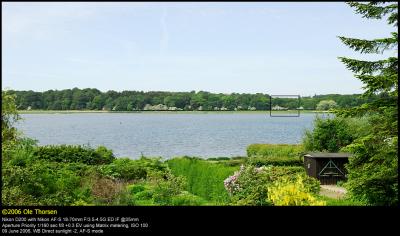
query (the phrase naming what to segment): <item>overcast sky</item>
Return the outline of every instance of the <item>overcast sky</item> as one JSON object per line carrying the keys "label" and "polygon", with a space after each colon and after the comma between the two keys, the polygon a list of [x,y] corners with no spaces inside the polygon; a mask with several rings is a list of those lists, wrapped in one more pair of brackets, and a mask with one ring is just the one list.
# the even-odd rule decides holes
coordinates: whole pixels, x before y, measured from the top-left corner
{"label": "overcast sky", "polygon": [[292,94],[307,95],[335,93],[343,94],[362,93],[362,83],[355,78],[336,57],[343,56],[364,59],[379,59],[388,55],[359,55],[342,44],[336,36],[343,36],[369,39],[387,37],[394,29],[384,21],[364,19],[345,3],[336,2],[324,3],[307,2],[223,3],[21,3],[6,3],[2,2],[2,87],[20,90],[44,91],[49,89],[86,88],[96,88],[100,90],[186,91],[197,90],[227,93],[235,92],[244,93]]}

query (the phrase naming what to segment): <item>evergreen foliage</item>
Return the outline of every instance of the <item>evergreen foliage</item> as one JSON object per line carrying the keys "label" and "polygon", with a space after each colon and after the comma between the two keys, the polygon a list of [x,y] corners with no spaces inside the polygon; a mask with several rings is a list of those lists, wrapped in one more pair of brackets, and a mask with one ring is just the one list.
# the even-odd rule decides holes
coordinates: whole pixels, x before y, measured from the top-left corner
{"label": "evergreen foliage", "polygon": [[[337,109],[336,114],[343,117],[357,117],[366,116],[372,125],[369,134],[358,138],[343,150],[354,153],[348,166],[349,176],[347,187],[351,196],[370,205],[398,205],[398,151],[397,147],[398,139],[398,56],[391,56],[380,60],[372,61],[359,60],[343,57],[339,57],[349,70],[355,73],[355,77],[363,82],[365,91],[364,98],[373,95],[378,97],[376,101],[369,102],[351,109]],[[388,50],[398,50],[398,33],[393,31],[389,37],[367,40],[340,36],[339,39],[350,48],[361,53],[380,54]],[[386,17],[387,23],[394,26],[397,32],[398,4],[393,2],[372,2],[366,3],[350,2],[349,5],[354,8],[356,13],[361,14],[364,18],[373,19],[382,19]]]}

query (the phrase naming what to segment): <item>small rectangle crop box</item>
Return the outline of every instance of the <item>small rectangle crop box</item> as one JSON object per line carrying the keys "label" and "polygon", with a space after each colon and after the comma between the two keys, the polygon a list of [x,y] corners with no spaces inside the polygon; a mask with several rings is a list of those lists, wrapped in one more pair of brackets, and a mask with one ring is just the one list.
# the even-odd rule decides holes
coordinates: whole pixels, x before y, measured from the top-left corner
{"label": "small rectangle crop box", "polygon": [[300,116],[300,112],[303,108],[300,105],[300,95],[270,95],[270,116],[273,117],[298,117]]}

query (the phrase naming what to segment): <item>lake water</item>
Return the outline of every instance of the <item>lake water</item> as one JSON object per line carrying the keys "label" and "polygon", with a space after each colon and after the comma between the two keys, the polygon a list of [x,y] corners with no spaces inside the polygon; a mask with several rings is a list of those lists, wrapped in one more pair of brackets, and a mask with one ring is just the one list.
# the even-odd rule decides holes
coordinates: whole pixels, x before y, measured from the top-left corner
{"label": "lake water", "polygon": [[103,145],[113,150],[114,154],[119,157],[139,158],[142,154],[146,156],[159,156],[168,158],[185,155],[203,157],[222,157],[245,156],[247,145],[254,143],[280,143],[295,144],[300,143],[305,129],[311,129],[315,114],[303,114],[299,117],[270,117],[268,113],[208,113],[204,114],[168,113],[147,113],[89,113],[55,114],[22,114],[24,120],[15,125],[27,136],[38,140],[40,145],[55,144],[83,144],[95,147],[99,145]]}

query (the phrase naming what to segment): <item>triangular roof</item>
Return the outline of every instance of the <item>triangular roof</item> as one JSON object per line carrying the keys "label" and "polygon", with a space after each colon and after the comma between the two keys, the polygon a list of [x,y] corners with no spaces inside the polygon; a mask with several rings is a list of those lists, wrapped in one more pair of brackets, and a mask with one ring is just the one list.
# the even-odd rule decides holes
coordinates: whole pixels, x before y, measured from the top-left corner
{"label": "triangular roof", "polygon": [[349,153],[339,152],[339,153],[321,152],[312,152],[305,155],[305,156],[313,158],[348,158],[352,155]]}

